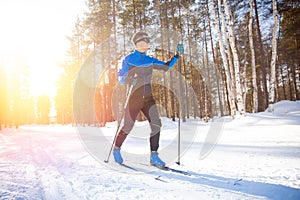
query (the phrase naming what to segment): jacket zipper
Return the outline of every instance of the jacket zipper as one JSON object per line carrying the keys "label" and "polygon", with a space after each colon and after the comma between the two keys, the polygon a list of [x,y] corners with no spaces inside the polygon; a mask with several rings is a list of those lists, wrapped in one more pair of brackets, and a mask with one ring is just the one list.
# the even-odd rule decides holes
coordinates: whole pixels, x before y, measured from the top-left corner
{"label": "jacket zipper", "polygon": [[143,77],[144,81],[143,79],[144,83],[143,99],[144,97],[145,99],[146,91],[146,79],[144,69],[144,67],[142,67]]}

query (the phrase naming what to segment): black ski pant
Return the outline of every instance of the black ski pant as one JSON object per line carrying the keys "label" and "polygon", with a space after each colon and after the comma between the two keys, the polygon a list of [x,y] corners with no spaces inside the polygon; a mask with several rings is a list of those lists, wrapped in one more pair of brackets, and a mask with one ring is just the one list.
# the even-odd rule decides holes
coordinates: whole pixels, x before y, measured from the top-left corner
{"label": "black ski pant", "polygon": [[115,146],[120,148],[122,145],[128,134],[129,134],[133,127],[136,119],[140,111],[144,112],[143,113],[146,117],[150,124],[151,129],[150,140],[150,150],[153,151],[157,151],[159,147],[160,130],[161,126],[161,120],[160,120],[157,108],[155,101],[152,96],[146,97],[132,95],[129,100],[129,102],[124,112],[124,125],[118,134],[116,141]]}

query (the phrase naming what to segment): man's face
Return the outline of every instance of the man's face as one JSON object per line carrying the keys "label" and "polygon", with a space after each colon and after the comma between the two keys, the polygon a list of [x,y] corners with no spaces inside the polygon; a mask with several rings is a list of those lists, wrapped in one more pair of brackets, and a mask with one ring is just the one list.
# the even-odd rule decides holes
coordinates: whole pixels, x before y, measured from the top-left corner
{"label": "man's face", "polygon": [[148,36],[147,35],[143,35],[142,37],[137,40],[138,41],[135,45],[136,50],[140,51],[141,52],[145,52],[149,49],[150,45],[150,41]]}

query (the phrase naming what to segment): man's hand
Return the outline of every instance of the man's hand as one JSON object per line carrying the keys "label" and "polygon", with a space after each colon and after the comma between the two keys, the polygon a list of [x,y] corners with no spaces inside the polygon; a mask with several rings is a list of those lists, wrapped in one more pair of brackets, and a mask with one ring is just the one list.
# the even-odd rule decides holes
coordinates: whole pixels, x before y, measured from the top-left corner
{"label": "man's hand", "polygon": [[184,53],[184,49],[183,44],[178,44],[177,48],[177,52],[180,56],[181,55]]}
{"label": "man's hand", "polygon": [[137,74],[133,74],[135,75],[130,75],[126,77],[126,83],[130,85],[134,85],[132,86],[136,85],[137,81]]}

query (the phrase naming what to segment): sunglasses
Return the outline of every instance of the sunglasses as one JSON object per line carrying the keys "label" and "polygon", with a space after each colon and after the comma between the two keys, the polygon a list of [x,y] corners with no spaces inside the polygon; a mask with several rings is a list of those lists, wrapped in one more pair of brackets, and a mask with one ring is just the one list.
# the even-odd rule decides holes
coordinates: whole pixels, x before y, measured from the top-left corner
{"label": "sunglasses", "polygon": [[150,39],[147,37],[139,39],[136,41],[135,40],[135,44],[136,44],[141,41],[143,41],[147,43],[150,43]]}

